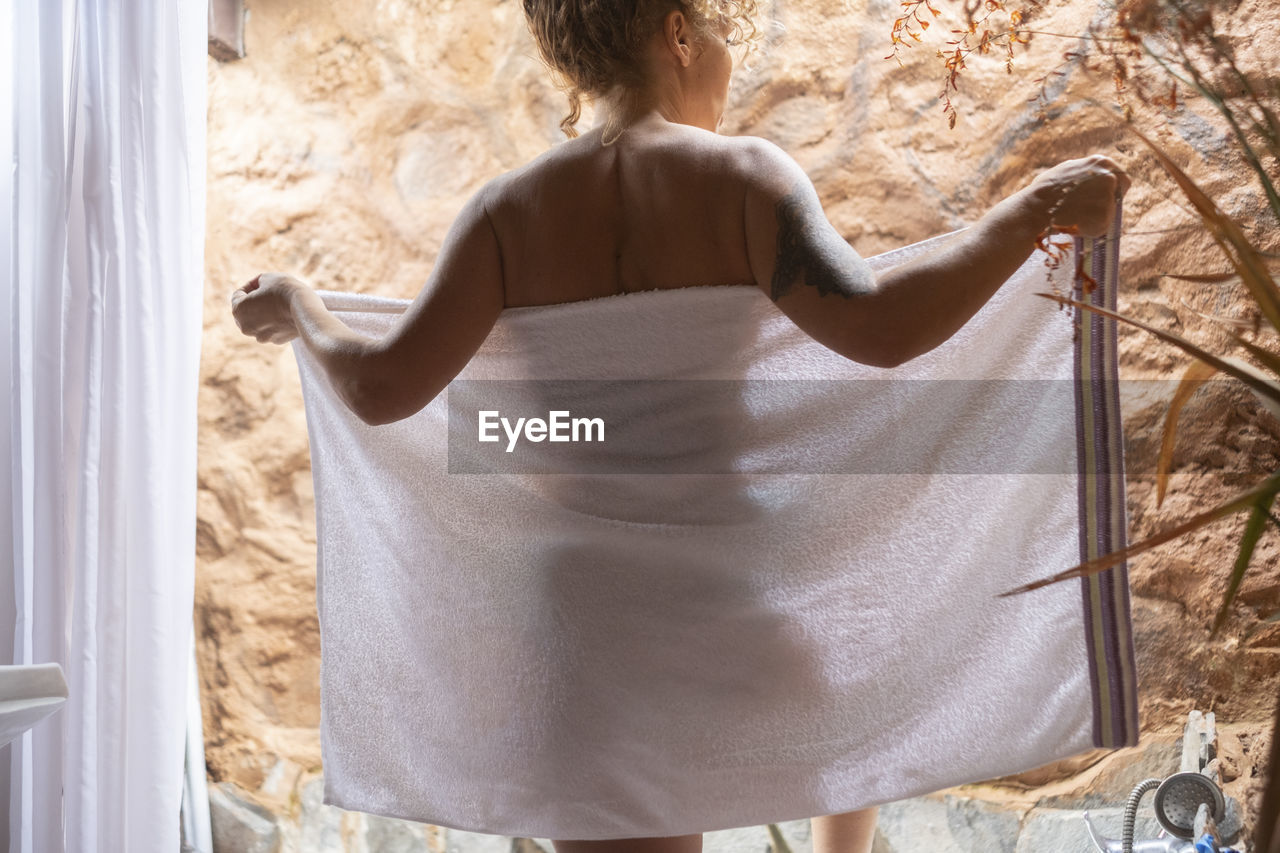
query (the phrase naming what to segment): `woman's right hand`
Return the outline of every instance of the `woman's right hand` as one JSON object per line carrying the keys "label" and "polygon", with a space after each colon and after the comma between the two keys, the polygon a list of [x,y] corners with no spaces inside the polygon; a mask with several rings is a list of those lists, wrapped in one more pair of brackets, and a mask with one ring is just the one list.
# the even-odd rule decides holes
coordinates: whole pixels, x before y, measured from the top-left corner
{"label": "woman's right hand", "polygon": [[297,338],[298,332],[290,307],[290,297],[296,289],[306,287],[303,283],[290,276],[277,273],[262,273],[232,293],[230,300],[234,319],[243,334],[254,337],[260,342],[282,344]]}
{"label": "woman's right hand", "polygon": [[1042,204],[1048,225],[1056,228],[1073,229],[1085,237],[1104,236],[1110,228],[1115,211],[1116,202],[1129,188],[1131,181],[1122,168],[1110,158],[1100,155],[1065,161],[1039,174],[1027,189]]}

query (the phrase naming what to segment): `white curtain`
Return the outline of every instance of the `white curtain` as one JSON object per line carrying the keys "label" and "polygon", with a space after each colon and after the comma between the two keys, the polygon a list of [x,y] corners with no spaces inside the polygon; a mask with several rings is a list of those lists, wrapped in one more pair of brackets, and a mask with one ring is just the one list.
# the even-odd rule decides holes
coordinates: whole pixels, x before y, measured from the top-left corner
{"label": "white curtain", "polygon": [[60,663],[71,693],[65,707],[0,753],[0,818],[8,821],[0,839],[14,853],[178,851],[193,588],[197,371],[201,328],[207,0],[0,0],[0,178],[7,201],[0,213],[0,544],[0,663]]}

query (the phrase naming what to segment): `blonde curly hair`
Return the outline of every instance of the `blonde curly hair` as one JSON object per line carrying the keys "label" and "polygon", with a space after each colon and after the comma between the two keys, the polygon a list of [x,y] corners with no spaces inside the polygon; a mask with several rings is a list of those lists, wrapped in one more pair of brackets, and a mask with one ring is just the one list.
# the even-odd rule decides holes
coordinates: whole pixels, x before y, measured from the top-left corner
{"label": "blonde curly hair", "polygon": [[581,115],[582,99],[607,98],[615,108],[605,129],[605,140],[614,139],[635,111],[646,80],[642,52],[646,39],[653,33],[667,13],[676,9],[684,13],[702,37],[710,36],[713,25],[727,19],[731,29],[729,39],[751,51],[759,41],[760,32],[753,21],[757,13],[756,0],[522,0],[529,27],[543,59],[569,100],[569,112],[559,125],[569,138],[578,136],[575,126]]}

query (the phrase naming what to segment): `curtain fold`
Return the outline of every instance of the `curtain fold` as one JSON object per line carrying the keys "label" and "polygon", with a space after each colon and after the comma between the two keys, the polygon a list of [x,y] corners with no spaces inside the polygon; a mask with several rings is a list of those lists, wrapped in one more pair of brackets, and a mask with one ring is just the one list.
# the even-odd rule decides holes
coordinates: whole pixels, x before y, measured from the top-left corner
{"label": "curtain fold", "polygon": [[204,215],[206,3],[190,0],[18,0],[0,13],[0,30],[10,49],[0,52],[0,115],[7,117],[0,148],[8,206],[0,215],[0,368],[7,381],[0,397],[0,518],[6,573],[0,576],[0,663],[61,663],[71,692],[66,707],[11,745],[8,760],[0,763],[0,819],[7,804],[10,851],[175,851],[179,845],[187,669],[190,650],[194,555],[196,407],[201,319]]}

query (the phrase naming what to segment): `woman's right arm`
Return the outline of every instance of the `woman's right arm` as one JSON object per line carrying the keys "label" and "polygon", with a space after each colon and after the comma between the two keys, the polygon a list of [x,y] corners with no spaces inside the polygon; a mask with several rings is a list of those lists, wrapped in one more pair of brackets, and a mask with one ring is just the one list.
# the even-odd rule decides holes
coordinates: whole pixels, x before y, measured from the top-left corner
{"label": "woman's right arm", "polygon": [[957,332],[1028,258],[1047,225],[1075,226],[1088,237],[1104,234],[1110,225],[1116,194],[1128,188],[1128,179],[1116,163],[1102,156],[1066,161],[1039,175],[1030,185],[997,204],[979,222],[935,250],[877,275],[828,222],[812,184],[793,160],[771,143],[752,139],[742,149],[748,176],[744,215],[749,261],[756,281],[782,311],[815,340],[852,360],[880,367],[893,367],[935,348]]}

